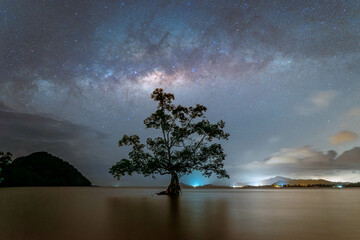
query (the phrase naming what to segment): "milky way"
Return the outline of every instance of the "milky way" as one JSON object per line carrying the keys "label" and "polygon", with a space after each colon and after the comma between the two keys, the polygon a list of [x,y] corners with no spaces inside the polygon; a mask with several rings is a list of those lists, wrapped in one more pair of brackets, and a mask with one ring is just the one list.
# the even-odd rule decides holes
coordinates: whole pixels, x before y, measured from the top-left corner
{"label": "milky way", "polygon": [[[73,164],[96,184],[105,185],[119,184],[108,173],[108,168],[127,153],[127,149],[119,149],[117,142],[123,134],[138,134],[144,138],[157,132],[144,129],[143,121],[156,107],[149,97],[153,89],[159,87],[175,94],[176,103],[185,105],[202,104],[208,107],[207,116],[214,121],[223,119],[231,136],[223,145],[227,155],[225,165],[231,176],[228,184],[280,175],[291,177],[324,177],[330,179],[360,181],[360,141],[358,137],[360,131],[360,1],[129,1],[40,1],[2,0],[0,7],[0,150],[13,152],[17,156],[44,150],[67,160]],[[145,184],[155,185],[168,183],[167,177],[149,181],[140,176],[124,177],[120,184],[126,185]],[[216,179],[205,179],[195,174],[182,179],[188,183],[195,181],[202,183],[216,182]]]}

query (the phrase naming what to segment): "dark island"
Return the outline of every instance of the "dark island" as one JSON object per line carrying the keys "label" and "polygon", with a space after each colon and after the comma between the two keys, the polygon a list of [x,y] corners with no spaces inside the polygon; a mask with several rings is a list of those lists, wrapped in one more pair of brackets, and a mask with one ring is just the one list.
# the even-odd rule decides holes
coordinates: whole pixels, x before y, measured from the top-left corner
{"label": "dark island", "polygon": [[0,185],[2,187],[38,186],[91,186],[91,182],[86,178],[74,167],[67,162],[46,152],[36,152],[24,157],[20,157],[16,159],[10,164],[8,166],[4,167],[2,175],[3,180]]}

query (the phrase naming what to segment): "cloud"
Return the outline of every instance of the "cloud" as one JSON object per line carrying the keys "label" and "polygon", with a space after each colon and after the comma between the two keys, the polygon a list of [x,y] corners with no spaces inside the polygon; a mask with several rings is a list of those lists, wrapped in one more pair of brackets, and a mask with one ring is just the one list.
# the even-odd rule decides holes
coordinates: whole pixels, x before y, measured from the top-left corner
{"label": "cloud", "polygon": [[270,144],[274,144],[279,142],[281,138],[276,136],[272,137],[271,136],[268,140],[269,145]]}
{"label": "cloud", "polygon": [[265,164],[292,164],[311,163],[328,161],[334,158],[337,155],[333,153],[335,152],[330,152],[326,154],[324,154],[313,149],[309,146],[303,146],[305,147],[295,148],[296,149],[292,148],[281,149],[279,152],[272,154],[272,156],[265,160]]}
{"label": "cloud", "polygon": [[351,165],[358,166],[360,165],[360,147],[356,147],[348,151],[346,151],[341,155],[337,158],[337,162],[334,162],[338,165],[347,165],[350,167]]}
{"label": "cloud", "polygon": [[329,106],[330,102],[337,96],[337,92],[335,91],[329,90],[331,91],[320,91],[318,92],[309,99],[313,106],[319,108],[323,108]]}
{"label": "cloud", "polygon": [[360,107],[356,107],[354,108],[353,108],[348,111],[340,116],[341,118],[341,128],[346,129],[360,130]]}
{"label": "cloud", "polygon": [[250,171],[259,175],[274,175],[297,176],[312,176],[339,175],[339,171],[346,172],[351,172],[360,170],[360,147],[356,147],[342,153],[341,155],[337,156],[337,152],[333,150],[326,152],[319,151],[309,146],[305,146],[297,148],[286,148],[274,153],[269,157],[262,161],[255,161],[241,167],[243,170]]}
{"label": "cloud", "polygon": [[67,121],[39,114],[32,114],[15,111],[0,102],[0,151],[11,151],[16,157],[26,155],[38,151],[46,151],[64,159],[79,167],[84,169],[90,166],[98,160],[94,153],[101,143],[107,136],[102,133],[85,126],[80,125]]}
{"label": "cloud", "polygon": [[10,108],[4,104],[4,103],[0,101],[0,111],[9,111],[12,109]]}
{"label": "cloud", "polygon": [[344,143],[352,142],[357,140],[358,137],[356,133],[349,131],[341,131],[334,135],[329,138],[329,142],[333,145],[338,145]]}
{"label": "cloud", "polygon": [[296,108],[299,113],[303,115],[310,115],[318,112],[328,107],[335,99],[338,95],[339,94],[337,91],[331,90],[326,90],[324,91],[319,91],[309,97],[303,105]]}
{"label": "cloud", "polygon": [[360,116],[360,107],[356,108],[354,108],[349,111],[348,114],[348,115],[352,117],[355,116]]}

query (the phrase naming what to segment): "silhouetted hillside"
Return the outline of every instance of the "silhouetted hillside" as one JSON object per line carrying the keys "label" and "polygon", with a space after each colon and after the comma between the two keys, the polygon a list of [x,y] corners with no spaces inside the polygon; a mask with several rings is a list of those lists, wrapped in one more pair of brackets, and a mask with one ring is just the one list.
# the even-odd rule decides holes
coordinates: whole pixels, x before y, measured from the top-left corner
{"label": "silhouetted hillside", "polygon": [[37,152],[24,157],[20,157],[16,159],[8,166],[4,170],[4,180],[0,186],[91,186],[91,182],[86,178],[74,167],[68,163],[46,152]]}

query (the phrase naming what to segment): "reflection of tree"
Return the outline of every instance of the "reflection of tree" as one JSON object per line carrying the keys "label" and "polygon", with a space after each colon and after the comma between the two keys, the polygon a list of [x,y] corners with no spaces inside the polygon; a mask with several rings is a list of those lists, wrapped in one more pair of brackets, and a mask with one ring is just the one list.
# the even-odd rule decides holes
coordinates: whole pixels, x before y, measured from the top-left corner
{"label": "reflection of tree", "polygon": [[226,200],[212,199],[197,194],[189,198],[182,197],[178,198],[174,197],[160,198],[156,197],[132,198],[110,198],[107,205],[108,207],[109,231],[115,239],[184,239],[229,239],[228,203]]}
{"label": "reflection of tree", "polygon": [[181,200],[180,198],[170,196],[168,199],[169,201],[169,225],[170,231],[172,235],[174,238],[172,239],[186,239],[184,235],[185,235],[182,222],[181,207],[180,208]]}
{"label": "reflection of tree", "polygon": [[136,198],[116,198],[114,197],[109,199],[107,204],[108,208],[109,228],[108,232],[110,232],[114,239],[160,239],[170,234],[170,226],[166,213],[170,209],[166,208],[167,204],[166,199],[159,199],[156,201],[147,201],[146,199]]}
{"label": "reflection of tree", "polygon": [[229,239],[228,232],[228,204],[225,200],[217,200],[213,201],[209,200],[203,204],[202,218],[199,224],[203,228],[201,232],[203,232],[204,239]]}

